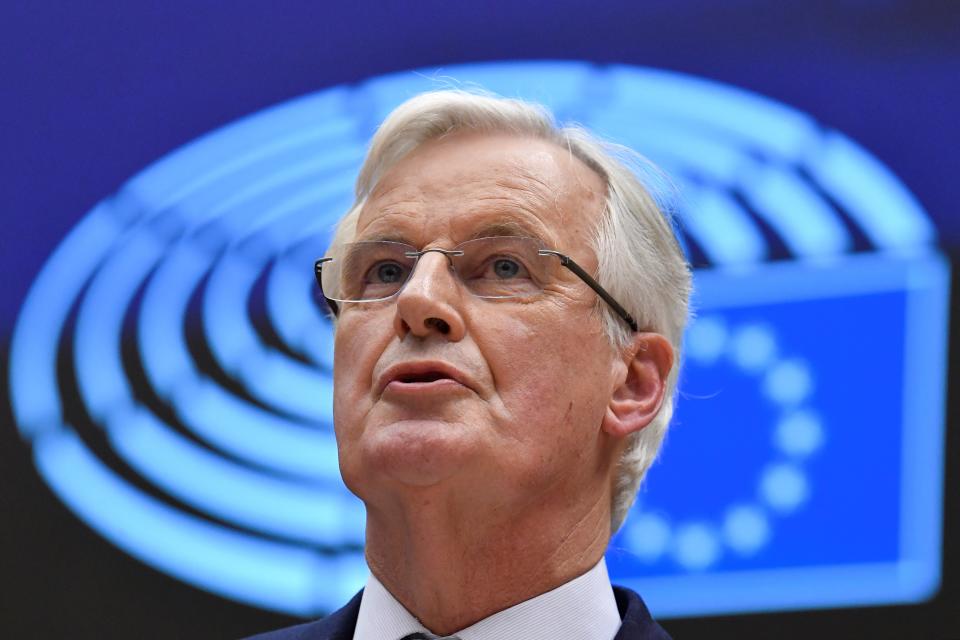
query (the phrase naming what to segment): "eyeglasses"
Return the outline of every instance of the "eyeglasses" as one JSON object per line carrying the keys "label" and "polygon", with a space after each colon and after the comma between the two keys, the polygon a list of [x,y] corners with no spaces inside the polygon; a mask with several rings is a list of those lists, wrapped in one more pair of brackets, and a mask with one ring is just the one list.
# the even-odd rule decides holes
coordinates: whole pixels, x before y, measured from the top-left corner
{"label": "eyeglasses", "polygon": [[638,325],[631,315],[592,277],[571,258],[557,251],[543,248],[539,241],[530,237],[498,236],[469,240],[451,249],[431,248],[420,250],[408,244],[390,241],[363,241],[340,245],[329,255],[315,261],[315,277],[334,314],[339,312],[338,301],[359,303],[382,301],[399,294],[412,275],[419,259],[430,252],[440,253],[447,257],[456,276],[468,292],[477,297],[492,299],[527,297],[541,293],[545,282],[550,280],[551,262],[556,258],[598,294],[634,331],[638,331]]}

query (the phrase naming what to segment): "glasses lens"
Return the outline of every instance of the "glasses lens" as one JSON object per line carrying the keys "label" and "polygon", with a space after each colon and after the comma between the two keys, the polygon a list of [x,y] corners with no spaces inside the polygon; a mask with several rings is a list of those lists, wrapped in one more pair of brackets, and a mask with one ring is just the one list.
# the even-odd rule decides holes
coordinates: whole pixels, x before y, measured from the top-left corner
{"label": "glasses lens", "polygon": [[539,255],[540,243],[534,239],[521,237],[490,237],[465,242],[457,247],[464,255],[452,257],[455,270],[466,287],[473,295],[486,298],[502,298],[530,296],[541,292],[548,273],[550,258]]}
{"label": "glasses lens", "polygon": [[333,258],[322,265],[322,287],[325,297],[341,301],[372,301],[391,297],[401,289],[411,274],[415,261],[405,254],[416,250],[411,246],[401,243],[381,241],[373,241],[344,244]]}

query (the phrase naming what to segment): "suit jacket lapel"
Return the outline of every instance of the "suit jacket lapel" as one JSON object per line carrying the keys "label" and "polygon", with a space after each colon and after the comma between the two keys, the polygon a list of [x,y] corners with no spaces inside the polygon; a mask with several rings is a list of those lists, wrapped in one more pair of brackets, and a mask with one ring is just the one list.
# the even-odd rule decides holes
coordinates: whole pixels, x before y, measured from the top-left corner
{"label": "suit jacket lapel", "polygon": [[620,629],[613,640],[670,640],[670,637],[662,627],[654,621],[640,596],[631,590],[615,586],[613,589],[622,621]]}

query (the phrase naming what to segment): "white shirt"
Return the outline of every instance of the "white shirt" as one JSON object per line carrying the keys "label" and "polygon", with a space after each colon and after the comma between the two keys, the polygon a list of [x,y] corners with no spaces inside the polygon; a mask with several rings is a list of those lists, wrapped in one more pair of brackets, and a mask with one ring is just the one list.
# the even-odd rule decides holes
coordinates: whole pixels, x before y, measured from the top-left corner
{"label": "white shirt", "polygon": [[[502,640],[506,639],[529,640],[612,640],[620,628],[621,620],[604,561],[601,557],[601,561],[586,573],[552,590],[492,615],[456,633],[463,640]],[[397,640],[412,632],[428,630],[391,595],[378,579],[371,575],[363,592],[353,640]]]}

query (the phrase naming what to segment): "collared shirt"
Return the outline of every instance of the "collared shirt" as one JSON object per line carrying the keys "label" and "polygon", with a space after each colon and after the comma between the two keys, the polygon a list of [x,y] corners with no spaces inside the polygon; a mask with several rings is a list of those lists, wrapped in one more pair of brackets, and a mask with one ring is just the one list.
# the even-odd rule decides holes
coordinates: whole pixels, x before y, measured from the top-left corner
{"label": "collared shirt", "polygon": [[[601,557],[601,561],[586,573],[552,590],[492,615],[456,633],[463,640],[503,640],[507,638],[530,640],[612,640],[618,631],[621,621],[605,563]],[[415,631],[428,631],[416,618],[403,607],[375,577],[371,574],[363,593],[353,640],[398,640]]]}

